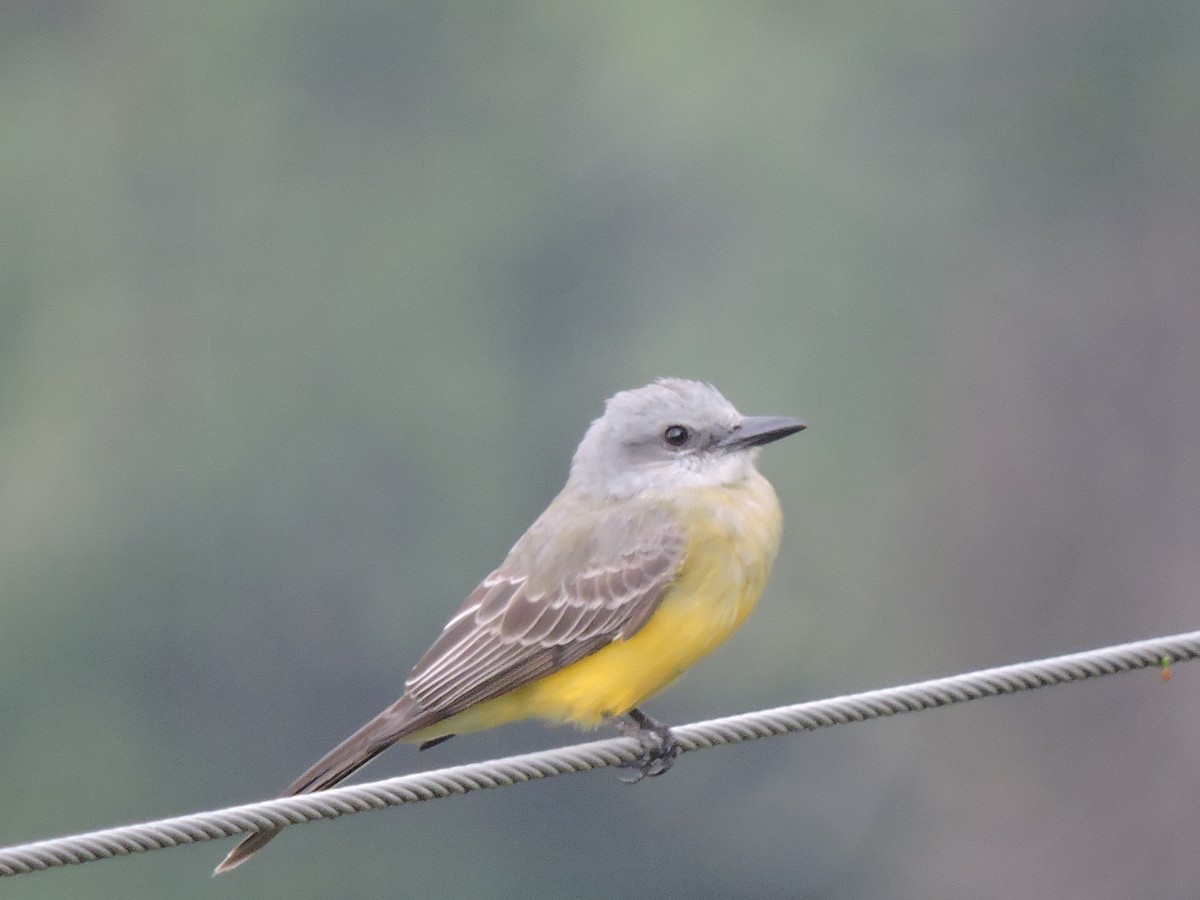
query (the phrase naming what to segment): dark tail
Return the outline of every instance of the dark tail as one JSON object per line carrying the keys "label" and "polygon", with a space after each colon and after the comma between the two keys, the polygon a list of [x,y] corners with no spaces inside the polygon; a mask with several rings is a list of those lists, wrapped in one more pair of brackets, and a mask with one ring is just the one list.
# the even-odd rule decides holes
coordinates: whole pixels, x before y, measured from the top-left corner
{"label": "dark tail", "polygon": [[[414,701],[407,697],[403,697],[394,704],[367,723],[314,764],[285,789],[281,797],[324,790],[334,786],[352,774],[397,741],[433,723]],[[214,876],[230,871],[243,863],[275,837],[283,829],[275,828],[251,834],[240,842],[213,871]]]}

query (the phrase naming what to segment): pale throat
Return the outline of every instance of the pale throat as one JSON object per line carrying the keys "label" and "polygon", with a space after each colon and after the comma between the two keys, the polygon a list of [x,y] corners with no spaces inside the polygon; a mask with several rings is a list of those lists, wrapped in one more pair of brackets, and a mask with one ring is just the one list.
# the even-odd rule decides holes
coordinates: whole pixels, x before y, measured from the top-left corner
{"label": "pale throat", "polygon": [[613,499],[627,499],[645,493],[669,493],[677,490],[731,486],[745,483],[758,474],[754,464],[755,451],[742,451],[716,456],[693,456],[640,464],[609,475],[603,482],[603,492]]}

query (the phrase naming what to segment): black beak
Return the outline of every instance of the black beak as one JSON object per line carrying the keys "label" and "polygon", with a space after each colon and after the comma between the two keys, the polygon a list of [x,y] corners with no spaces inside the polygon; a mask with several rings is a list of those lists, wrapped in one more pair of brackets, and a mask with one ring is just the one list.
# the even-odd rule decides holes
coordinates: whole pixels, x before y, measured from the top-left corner
{"label": "black beak", "polygon": [[805,422],[794,418],[761,416],[759,417],[746,417],[724,438],[718,442],[717,446],[732,451],[761,446],[799,432],[807,427]]}

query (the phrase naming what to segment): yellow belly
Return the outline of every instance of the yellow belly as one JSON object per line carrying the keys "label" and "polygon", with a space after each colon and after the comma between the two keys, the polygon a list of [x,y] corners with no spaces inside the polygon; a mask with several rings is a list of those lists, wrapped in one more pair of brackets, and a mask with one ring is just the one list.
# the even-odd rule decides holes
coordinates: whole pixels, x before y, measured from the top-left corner
{"label": "yellow belly", "polygon": [[739,485],[692,490],[669,502],[685,535],[686,549],[681,569],[651,619],[629,639],[616,641],[562,670],[457,715],[436,727],[440,733],[471,731],[529,717],[593,728],[607,718],[625,713],[678,678],[691,665],[727,639],[753,609],[763,589],[778,549],[782,515],[774,491],[766,480],[757,474]]}

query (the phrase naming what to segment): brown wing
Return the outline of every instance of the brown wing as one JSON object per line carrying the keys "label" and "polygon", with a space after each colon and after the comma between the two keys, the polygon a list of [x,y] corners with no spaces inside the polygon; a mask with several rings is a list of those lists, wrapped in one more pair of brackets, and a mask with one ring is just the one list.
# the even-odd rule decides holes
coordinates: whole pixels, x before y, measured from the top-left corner
{"label": "brown wing", "polygon": [[[603,521],[559,535],[540,535],[548,544],[538,549],[536,578],[522,570],[520,544],[506,562],[480,584],[411,673],[405,691],[429,715],[444,718],[505,693],[577,661],[614,640],[626,639],[638,631],[653,613],[683,560],[682,540],[666,514],[655,510],[653,515],[608,515]],[[579,554],[579,541],[587,541],[584,565],[570,565]],[[560,578],[546,578],[546,569],[563,568]]]}
{"label": "brown wing", "polygon": [[[397,740],[581,659],[613,640],[628,638],[639,630],[655,610],[683,560],[682,543],[668,516],[660,510],[627,504],[602,511],[575,510],[566,529],[554,503],[514,548],[507,561],[477,588],[409,676],[405,695],[320,759],[285,790],[286,795],[327,789],[359,769]],[[270,828],[244,838],[215,870],[216,875],[239,866],[279,832]]]}

